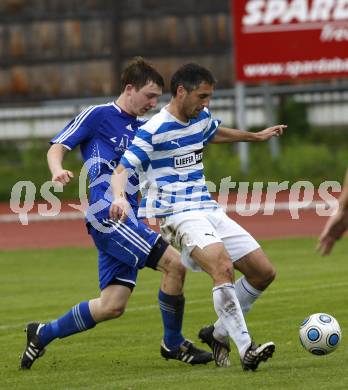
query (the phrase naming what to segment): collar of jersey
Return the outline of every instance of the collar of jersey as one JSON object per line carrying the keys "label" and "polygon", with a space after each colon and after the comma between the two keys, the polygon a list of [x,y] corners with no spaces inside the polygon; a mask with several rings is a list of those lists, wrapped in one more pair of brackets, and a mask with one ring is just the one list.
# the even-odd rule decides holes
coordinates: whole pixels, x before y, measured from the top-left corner
{"label": "collar of jersey", "polygon": [[190,123],[190,119],[188,122],[184,122],[180,120],[168,111],[167,107],[169,106],[167,105],[161,109],[164,110],[167,114],[169,116],[176,122],[184,126],[188,126]]}
{"label": "collar of jersey", "polygon": [[113,101],[112,104],[115,109],[116,109],[120,116],[121,116],[128,119],[132,120],[136,120],[138,118],[126,112]]}

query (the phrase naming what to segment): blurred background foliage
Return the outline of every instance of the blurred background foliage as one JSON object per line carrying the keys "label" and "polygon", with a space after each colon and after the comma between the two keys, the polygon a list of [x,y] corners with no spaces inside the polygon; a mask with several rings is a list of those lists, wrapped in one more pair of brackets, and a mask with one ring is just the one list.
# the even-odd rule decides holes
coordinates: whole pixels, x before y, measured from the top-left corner
{"label": "blurred background foliage", "polygon": [[[230,176],[232,181],[260,181],[265,182],[272,181],[281,182],[290,180],[290,184],[300,180],[308,180],[318,187],[324,180],[332,180],[341,182],[348,162],[348,139],[343,128],[330,128],[330,129],[310,127],[307,120],[305,105],[289,99],[281,105],[278,114],[279,123],[288,124],[288,128],[280,140],[281,153],[279,159],[272,159],[268,143],[249,143],[250,152],[249,171],[247,175],[242,173],[236,144],[216,145],[212,144],[207,147],[204,154],[204,160],[206,179],[215,183],[218,189],[222,179]],[[0,201],[9,201],[13,185],[20,180],[28,180],[33,182],[37,187],[36,199],[40,200],[40,186],[51,178],[47,165],[46,154],[49,147],[48,140],[40,140],[36,139],[23,142],[4,141],[0,142]],[[74,172],[75,176],[70,185],[66,186],[63,193],[56,195],[63,199],[75,199],[78,195],[78,176],[82,166],[82,160],[78,149],[66,154],[64,167]],[[261,129],[249,129],[255,131]]]}
{"label": "blurred background foliage", "polygon": [[[341,127],[328,128],[309,126],[305,103],[297,102],[290,98],[286,98],[279,106],[277,117],[277,123],[287,124],[288,127],[279,141],[281,150],[279,158],[273,160],[268,143],[249,143],[250,158],[249,163],[249,173],[246,175],[242,173],[240,162],[236,145],[210,145],[205,152],[205,166],[206,178],[218,184],[223,177],[231,176],[231,181],[260,181],[264,182],[273,181],[280,182],[289,180],[290,184],[300,180],[307,180],[318,186],[325,180],[341,181],[343,177],[348,164],[348,139],[345,129]],[[249,131],[259,131],[258,127]]]}

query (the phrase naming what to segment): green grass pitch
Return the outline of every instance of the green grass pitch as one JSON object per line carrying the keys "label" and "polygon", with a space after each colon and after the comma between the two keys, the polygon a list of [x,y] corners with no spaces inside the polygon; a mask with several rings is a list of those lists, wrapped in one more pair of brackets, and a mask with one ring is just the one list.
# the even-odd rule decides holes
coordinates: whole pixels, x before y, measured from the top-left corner
{"label": "green grass pitch", "polygon": [[[338,243],[330,257],[322,258],[314,252],[315,239],[286,239],[263,242],[263,247],[277,268],[277,279],[247,316],[248,327],[256,342],[274,340],[277,349],[273,358],[265,364],[261,364],[257,372],[242,372],[236,351],[231,352],[232,364],[229,369],[217,369],[213,363],[205,366],[191,366],[175,361],[164,361],[158,353],[162,334],[159,310],[157,306],[157,293],[161,274],[150,270],[141,270],[138,283],[125,315],[116,320],[101,324],[91,331],[53,342],[48,348],[45,356],[37,361],[29,372],[18,371],[19,356],[25,344],[24,326],[30,320],[48,321],[63,314],[75,304],[98,295],[96,252],[92,249],[73,249],[18,251],[0,252],[0,369],[0,389],[142,389],[208,389],[297,389],[347,389],[348,333],[348,240],[344,239]],[[337,351],[330,355],[322,357],[313,356],[302,348],[298,339],[298,327],[303,318],[312,313],[320,311],[330,313],[338,319],[343,333],[343,340]],[[186,284],[186,311],[184,325],[185,336],[200,345],[196,334],[201,326],[213,322],[215,318],[211,298],[211,282],[206,274],[188,272]]]}

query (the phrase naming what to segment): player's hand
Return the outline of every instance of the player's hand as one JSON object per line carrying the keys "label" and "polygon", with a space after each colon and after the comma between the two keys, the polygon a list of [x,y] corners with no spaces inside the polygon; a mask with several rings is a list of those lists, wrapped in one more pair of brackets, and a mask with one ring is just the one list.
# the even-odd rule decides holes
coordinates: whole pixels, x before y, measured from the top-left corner
{"label": "player's hand", "polygon": [[256,133],[257,136],[259,141],[265,141],[269,139],[274,136],[278,136],[277,137],[282,135],[285,128],[286,130],[287,126],[288,125],[277,125],[265,129]]}
{"label": "player's hand", "polygon": [[63,169],[56,172],[52,175],[52,182],[59,183],[61,183],[63,186],[69,183],[74,176],[72,172],[68,170]]}
{"label": "player's hand", "polygon": [[336,241],[336,238],[329,235],[325,235],[327,236],[320,237],[319,241],[316,248],[319,253],[323,256],[329,255]]}
{"label": "player's hand", "polygon": [[327,222],[321,234],[316,248],[322,256],[329,255],[336,241],[340,239],[348,227],[347,215],[344,212],[338,211],[335,215],[331,216]]}
{"label": "player's hand", "polygon": [[123,197],[117,197],[112,203],[109,210],[109,214],[110,218],[116,221],[120,220],[121,222],[125,221],[130,212],[131,208],[127,200]]}

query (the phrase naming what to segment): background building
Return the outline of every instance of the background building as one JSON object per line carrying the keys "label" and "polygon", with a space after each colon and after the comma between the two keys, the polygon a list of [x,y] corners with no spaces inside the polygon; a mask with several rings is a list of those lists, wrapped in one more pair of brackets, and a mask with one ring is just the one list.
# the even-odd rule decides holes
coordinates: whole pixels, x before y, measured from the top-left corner
{"label": "background building", "polygon": [[87,0],[82,2],[75,0],[2,0],[0,4],[0,103],[38,101],[36,100],[75,98],[111,95],[118,93],[120,71],[126,61],[134,56],[140,55],[152,61],[163,74],[167,82],[172,72],[183,62],[196,61],[208,67],[218,75],[220,88],[227,88],[233,86],[233,68],[231,50],[231,26],[228,0],[213,2],[209,0],[191,1],[180,0],[172,1],[150,0]]}

